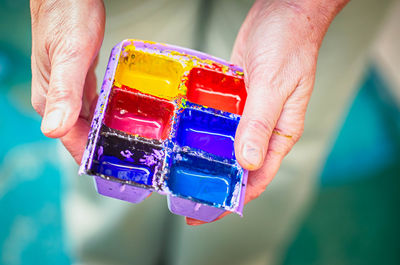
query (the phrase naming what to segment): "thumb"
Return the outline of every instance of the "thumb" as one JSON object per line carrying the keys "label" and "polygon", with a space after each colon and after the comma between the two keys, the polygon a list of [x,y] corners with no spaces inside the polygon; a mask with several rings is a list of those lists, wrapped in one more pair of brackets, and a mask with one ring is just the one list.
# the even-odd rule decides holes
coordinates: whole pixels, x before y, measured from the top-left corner
{"label": "thumb", "polygon": [[65,135],[72,127],[76,122],[80,113],[82,104],[82,97],[85,80],[90,64],[91,58],[87,58],[84,54],[77,54],[66,60],[55,61],[52,65],[48,92],[46,98],[46,105],[41,127],[43,133],[48,137],[57,138]]}
{"label": "thumb", "polygon": [[239,163],[245,168],[249,170],[255,170],[260,168],[264,161],[268,148],[269,140],[278,121],[284,105],[288,96],[284,87],[287,87],[284,81],[280,79],[276,71],[274,75],[269,71],[264,70],[261,66],[257,67],[247,77],[248,94],[244,111],[237,130],[235,140],[235,153]]}

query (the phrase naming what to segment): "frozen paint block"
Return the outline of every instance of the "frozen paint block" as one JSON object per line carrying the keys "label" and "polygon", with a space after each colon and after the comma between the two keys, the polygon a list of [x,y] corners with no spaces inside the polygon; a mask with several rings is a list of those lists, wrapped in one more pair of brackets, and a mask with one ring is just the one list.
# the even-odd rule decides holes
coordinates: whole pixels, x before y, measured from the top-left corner
{"label": "frozen paint block", "polygon": [[160,143],[150,142],[143,138],[130,136],[107,127],[103,125],[100,135],[93,160],[90,168],[91,172],[114,178],[120,181],[140,185],[149,186],[153,185],[153,178],[158,172],[162,170],[165,153]]}
{"label": "frozen paint block", "polygon": [[135,93],[126,89],[114,88],[112,91],[104,120],[105,125],[111,128],[115,129],[134,135],[138,135],[146,138],[160,140],[165,140],[168,136],[170,131],[172,119],[174,112],[174,105],[168,101],[147,96],[140,93]]}
{"label": "frozen paint block", "polygon": [[115,82],[138,90],[144,93],[162,98],[171,99],[179,94],[178,86],[181,81],[183,70],[183,66],[177,61],[164,56],[158,56],[153,54],[131,49],[125,49],[121,55],[115,74]]}
{"label": "frozen paint block", "polygon": [[238,191],[237,187],[241,185],[241,178],[243,174],[242,168],[237,165],[219,161],[201,157],[191,154],[183,152],[173,154],[169,177],[166,181],[166,185],[171,192],[173,194],[183,198],[186,198],[209,205],[219,207],[232,207],[235,202],[234,193]]}
{"label": "frozen paint block", "polygon": [[198,67],[191,69],[188,80],[188,91],[187,96],[188,100],[194,103],[241,115],[243,110],[247,95],[244,83],[243,78],[228,75],[208,69]]}
{"label": "frozen paint block", "polygon": [[234,138],[247,95],[243,80],[243,72],[241,68],[225,61],[200,52],[169,45],[137,40],[125,40],[115,46],[112,51],[95,111],[79,173],[93,176],[99,194],[138,204],[154,191],[167,196],[168,206],[171,212],[205,221],[215,220],[226,210],[242,215],[248,173],[235,160]]}
{"label": "frozen paint block", "polygon": [[178,145],[182,147],[186,146],[193,149],[199,149],[212,154],[228,159],[235,159],[234,148],[234,139],[239,120],[239,118],[234,119],[215,114],[202,110],[191,108],[185,108],[179,118],[179,121],[176,140]]}

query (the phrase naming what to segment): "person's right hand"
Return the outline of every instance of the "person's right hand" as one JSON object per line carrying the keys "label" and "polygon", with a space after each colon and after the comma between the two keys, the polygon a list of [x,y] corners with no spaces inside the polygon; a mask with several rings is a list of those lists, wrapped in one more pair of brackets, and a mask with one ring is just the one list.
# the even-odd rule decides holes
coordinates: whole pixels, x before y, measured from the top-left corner
{"label": "person's right hand", "polygon": [[79,164],[85,146],[90,126],[90,115],[97,98],[96,89],[96,78],[94,72],[97,55],[103,39],[105,23],[105,10],[102,0],[72,0],[68,1],[56,0],[31,0],[30,4],[32,21],[32,91],[31,98],[33,107],[43,118],[41,127],[42,131],[47,137],[60,138],[65,146]]}
{"label": "person's right hand", "polygon": [[[238,34],[232,54],[232,62],[243,67],[246,86],[248,93],[243,113],[236,132],[235,141],[235,152],[236,158],[242,167],[250,171],[248,179],[245,197],[245,203],[252,201],[261,195],[277,173],[282,161],[299,139],[303,131],[306,112],[313,88],[316,70],[318,52],[324,36],[331,22],[349,0],[296,0],[292,1],[274,0],[256,0]],[[191,225],[197,225],[205,223],[188,217],[187,223]],[[225,216],[230,212],[224,212],[217,220]]]}

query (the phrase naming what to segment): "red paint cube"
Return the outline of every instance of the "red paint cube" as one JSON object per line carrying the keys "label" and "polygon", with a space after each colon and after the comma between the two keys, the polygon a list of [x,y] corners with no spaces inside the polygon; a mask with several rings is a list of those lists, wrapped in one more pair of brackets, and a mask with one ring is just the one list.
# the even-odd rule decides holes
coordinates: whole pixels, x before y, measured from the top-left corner
{"label": "red paint cube", "polygon": [[211,70],[202,68],[193,68],[189,75],[187,88],[188,87],[187,97],[189,101],[197,104],[241,115],[243,110],[247,95],[243,78],[235,77]]}
{"label": "red paint cube", "polygon": [[145,138],[161,140],[167,139],[171,128],[172,118],[174,112],[175,106],[171,103],[165,100],[141,94],[135,91],[130,91],[127,89],[114,87],[112,93],[111,93],[104,120],[104,124],[111,128],[125,132],[129,134],[138,135]]}

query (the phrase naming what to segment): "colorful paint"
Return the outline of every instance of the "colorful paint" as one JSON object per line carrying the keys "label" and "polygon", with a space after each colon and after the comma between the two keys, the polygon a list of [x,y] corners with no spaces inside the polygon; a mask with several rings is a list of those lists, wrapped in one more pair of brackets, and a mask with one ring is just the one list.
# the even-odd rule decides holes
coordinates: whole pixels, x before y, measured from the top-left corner
{"label": "colorful paint", "polygon": [[190,72],[188,80],[188,90],[187,97],[189,101],[202,105],[241,115],[243,110],[247,95],[244,84],[243,78],[226,75],[226,74],[203,68],[193,68]]}
{"label": "colorful paint", "polygon": [[164,56],[159,56],[138,51],[133,51],[129,49],[126,49],[119,62],[115,75],[115,85],[121,84],[132,88],[147,94],[167,99],[171,99],[177,96],[179,93],[178,87],[183,73],[183,67],[179,62]]}
{"label": "colorful paint", "polygon": [[173,104],[165,100],[147,96],[133,91],[126,88],[122,89],[115,87],[112,90],[104,120],[104,124],[111,128],[142,137],[152,139],[164,140],[168,137],[170,130],[172,118],[175,108]]}
{"label": "colorful paint", "polygon": [[94,176],[99,193],[108,196],[136,203],[142,201],[152,190],[167,195],[170,210],[174,213],[210,222],[226,210],[241,214],[247,180],[247,172],[236,162],[234,150],[234,138],[247,95],[243,80],[243,72],[241,68],[222,60],[196,51],[168,45],[136,40],[126,40],[117,45],[112,52],[101,92],[94,116],[86,150],[81,165],[80,172]]}
{"label": "colorful paint", "polygon": [[218,206],[232,206],[232,199],[235,188],[240,182],[240,169],[237,168],[228,163],[224,163],[220,161],[214,161],[204,158],[183,152],[173,154],[173,161],[170,170],[170,175],[166,182],[168,187],[175,194],[187,198],[192,198],[200,202],[208,204],[212,203]]}
{"label": "colorful paint", "polygon": [[92,173],[97,173],[120,180],[141,185],[151,186],[153,183],[153,178],[156,173],[162,169],[165,153],[160,143],[153,141],[149,141],[144,138],[131,136],[104,126],[101,131],[91,169]]}
{"label": "colorful paint", "polygon": [[234,159],[234,138],[236,130],[238,124],[238,120],[226,118],[226,117],[195,109],[190,108],[186,108],[180,116],[176,140],[178,145],[182,147],[186,146],[192,149],[199,149],[212,154],[228,159]]}

